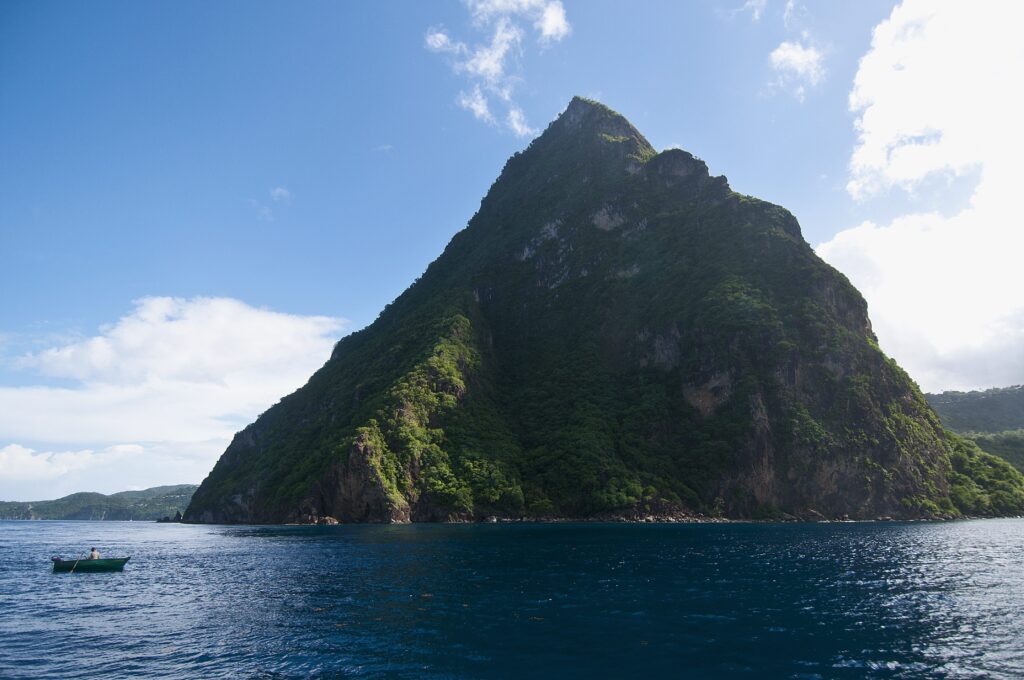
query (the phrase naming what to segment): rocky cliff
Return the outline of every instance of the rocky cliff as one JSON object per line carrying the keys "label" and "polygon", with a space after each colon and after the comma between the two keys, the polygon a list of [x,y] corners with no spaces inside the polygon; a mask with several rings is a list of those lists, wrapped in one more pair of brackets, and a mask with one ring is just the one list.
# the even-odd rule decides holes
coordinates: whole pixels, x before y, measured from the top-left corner
{"label": "rocky cliff", "polygon": [[656,152],[626,119],[596,102],[576,98],[542,135],[509,160],[475,215],[427,271],[368,327],[343,339],[312,379],[237,435],[192,500],[184,519],[195,522],[308,522],[329,516],[345,522],[445,521],[488,517],[600,517],[645,514],[700,514],[742,518],[919,517],[1020,512],[1024,507],[1024,477],[944,430],[912,380],[876,346],[864,300],[844,276],[821,261],[803,239],[796,219],[783,208],[732,191],[724,177],[711,176],[704,162],[679,149]]}

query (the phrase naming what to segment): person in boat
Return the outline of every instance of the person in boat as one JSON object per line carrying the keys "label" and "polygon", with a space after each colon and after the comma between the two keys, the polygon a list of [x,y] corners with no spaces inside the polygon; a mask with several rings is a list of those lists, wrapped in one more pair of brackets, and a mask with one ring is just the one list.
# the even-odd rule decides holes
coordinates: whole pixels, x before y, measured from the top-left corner
{"label": "person in boat", "polygon": [[101,555],[95,547],[94,546],[91,550],[90,554],[88,559],[92,560],[101,559]]}

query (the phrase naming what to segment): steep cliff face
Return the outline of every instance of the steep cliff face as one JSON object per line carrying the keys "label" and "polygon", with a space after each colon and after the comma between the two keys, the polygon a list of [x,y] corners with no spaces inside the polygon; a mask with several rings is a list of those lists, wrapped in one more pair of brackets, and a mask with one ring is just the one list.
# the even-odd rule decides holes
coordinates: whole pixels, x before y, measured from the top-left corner
{"label": "steep cliff face", "polygon": [[644,512],[711,513],[735,517],[916,517],[1024,508],[1024,479],[998,468],[996,476],[1011,488],[997,505],[988,497],[993,461],[945,432],[911,380],[877,348],[863,299],[845,278],[819,259],[803,239],[796,219],[783,208],[732,192],[724,177],[711,177],[705,163],[678,149],[657,153],[627,120],[597,103],[577,98],[528,149],[510,159],[466,229],[456,235],[439,259],[369,327],[340,341],[328,363],[303,386],[238,434],[195,495],[185,520],[205,522],[311,521],[328,515],[343,521],[438,521],[498,516],[588,516]]}

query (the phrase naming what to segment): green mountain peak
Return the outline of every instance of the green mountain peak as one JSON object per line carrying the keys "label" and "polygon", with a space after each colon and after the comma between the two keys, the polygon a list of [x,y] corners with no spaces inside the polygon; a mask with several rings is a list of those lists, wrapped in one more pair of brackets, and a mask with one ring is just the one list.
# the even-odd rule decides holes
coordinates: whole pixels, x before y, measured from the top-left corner
{"label": "green mountain peak", "polygon": [[606,106],[596,101],[576,96],[572,100],[564,112],[553,122],[547,131],[562,134],[596,135],[607,141],[615,141],[620,142],[631,141],[646,150],[654,151],[648,142],[625,117]]}

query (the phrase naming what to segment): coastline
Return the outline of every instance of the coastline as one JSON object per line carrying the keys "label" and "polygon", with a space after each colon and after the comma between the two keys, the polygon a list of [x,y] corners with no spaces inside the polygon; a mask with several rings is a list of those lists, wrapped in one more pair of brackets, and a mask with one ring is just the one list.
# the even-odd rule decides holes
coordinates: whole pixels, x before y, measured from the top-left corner
{"label": "coastline", "polygon": [[955,517],[896,517],[884,516],[869,518],[802,518],[793,516],[778,518],[738,518],[703,516],[699,515],[682,517],[652,515],[638,518],[620,516],[612,517],[523,517],[519,518],[503,517],[487,517],[479,519],[454,519],[434,521],[356,522],[325,521],[307,522],[252,523],[230,522],[162,522],[154,520],[90,519],[0,518],[0,522],[40,522],[44,523],[61,522],[101,522],[106,524],[123,523],[156,524],[182,524],[198,526],[332,526],[427,525],[522,524],[748,524],[832,524],[836,523],[927,522],[938,523],[964,521],[1007,519],[1024,519],[1024,515],[969,516]]}

